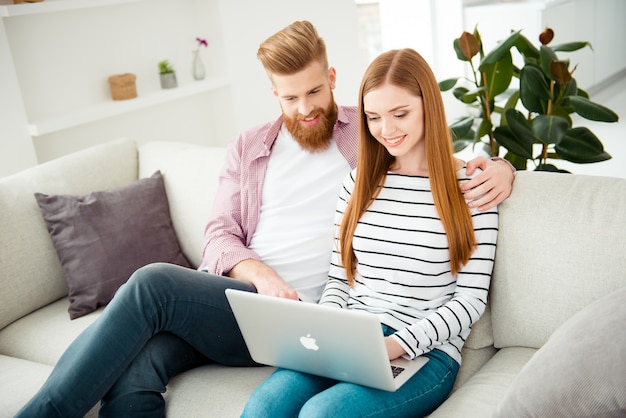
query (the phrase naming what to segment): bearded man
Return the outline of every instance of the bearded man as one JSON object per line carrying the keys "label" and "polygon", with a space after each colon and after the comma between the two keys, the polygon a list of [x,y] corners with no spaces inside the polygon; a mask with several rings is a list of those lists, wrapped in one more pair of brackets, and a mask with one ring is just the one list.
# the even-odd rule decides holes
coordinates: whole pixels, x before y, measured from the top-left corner
{"label": "bearded man", "polygon": [[[101,399],[100,416],[164,416],[165,404],[162,395],[170,378],[188,369],[212,362],[235,366],[254,366],[224,293],[226,287],[317,303],[326,282],[334,238],[334,211],[342,180],[356,164],[358,135],[357,108],[337,105],[332,97],[337,71],[328,65],[325,44],[309,21],[294,23],[262,42],[257,54],[269,77],[273,94],[278,98],[282,111],[280,119],[242,133],[229,147],[213,209],[206,227],[202,266],[196,270],[160,263],[138,269],[118,292],[99,318],[72,343],[36,396],[18,413],[17,417],[81,417]],[[468,186],[467,198],[475,205],[492,207],[510,195],[513,174],[505,163],[483,160],[468,163],[485,169]]]}

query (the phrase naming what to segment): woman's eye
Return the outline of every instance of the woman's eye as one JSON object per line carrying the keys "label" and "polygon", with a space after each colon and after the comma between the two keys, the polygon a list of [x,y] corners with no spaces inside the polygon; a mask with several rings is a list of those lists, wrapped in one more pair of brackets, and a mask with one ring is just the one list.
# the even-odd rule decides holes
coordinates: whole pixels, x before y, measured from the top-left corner
{"label": "woman's eye", "polygon": [[400,119],[406,116],[406,113],[404,113],[400,114],[394,115],[395,118],[399,118]]}

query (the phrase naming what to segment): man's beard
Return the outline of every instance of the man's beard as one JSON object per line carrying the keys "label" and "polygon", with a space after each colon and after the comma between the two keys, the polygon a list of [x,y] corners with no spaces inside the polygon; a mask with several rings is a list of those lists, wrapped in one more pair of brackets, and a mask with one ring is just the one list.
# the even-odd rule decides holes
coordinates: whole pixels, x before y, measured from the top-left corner
{"label": "man's beard", "polygon": [[[331,142],[333,130],[338,114],[338,109],[333,99],[328,108],[324,109],[317,108],[308,115],[302,115],[298,114],[296,118],[291,118],[284,114],[283,117],[285,125],[296,141],[305,150],[313,153],[327,150]],[[313,126],[305,126],[300,123],[301,120],[319,115],[319,122]]]}

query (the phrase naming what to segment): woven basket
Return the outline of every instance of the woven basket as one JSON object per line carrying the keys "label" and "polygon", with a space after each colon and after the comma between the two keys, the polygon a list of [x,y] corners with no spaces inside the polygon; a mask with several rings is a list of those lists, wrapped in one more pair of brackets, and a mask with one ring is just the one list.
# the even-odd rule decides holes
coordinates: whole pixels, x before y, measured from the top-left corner
{"label": "woven basket", "polygon": [[108,80],[110,87],[112,98],[114,100],[122,100],[131,99],[137,97],[136,85],[135,84],[136,76],[131,73],[127,73],[123,74],[115,75],[109,77]]}

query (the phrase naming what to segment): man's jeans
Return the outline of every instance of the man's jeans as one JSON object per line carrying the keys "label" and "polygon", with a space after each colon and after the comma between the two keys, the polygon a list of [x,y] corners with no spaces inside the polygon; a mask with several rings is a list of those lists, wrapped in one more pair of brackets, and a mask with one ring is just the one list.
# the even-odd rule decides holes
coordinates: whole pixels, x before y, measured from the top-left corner
{"label": "man's jeans", "polygon": [[17,417],[81,417],[102,398],[101,416],[127,417],[163,416],[165,404],[161,395],[170,377],[178,373],[211,361],[234,366],[254,366],[224,293],[226,287],[255,292],[253,285],[244,282],[163,263],[158,263],[138,269],[120,289],[97,321],[84,331],[68,348],[39,392],[19,413]]}

